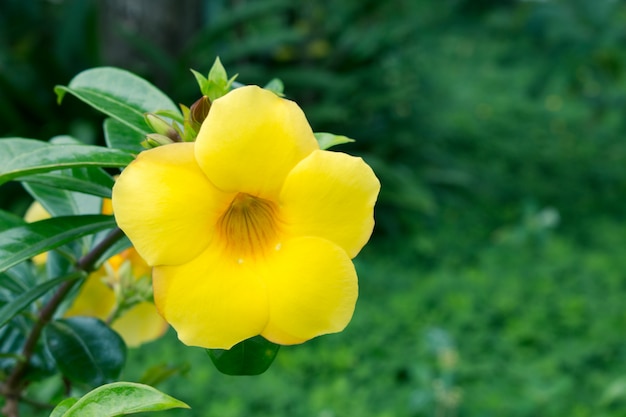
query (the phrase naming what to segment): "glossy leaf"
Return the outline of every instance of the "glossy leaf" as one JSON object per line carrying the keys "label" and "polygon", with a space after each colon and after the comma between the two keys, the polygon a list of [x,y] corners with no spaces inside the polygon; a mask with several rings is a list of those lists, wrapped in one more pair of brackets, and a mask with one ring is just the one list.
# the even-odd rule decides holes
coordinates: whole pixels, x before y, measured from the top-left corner
{"label": "glossy leaf", "polygon": [[55,360],[60,371],[68,378],[73,381],[93,385],[100,385],[116,379],[120,374],[126,359],[126,347],[121,337],[102,321],[93,317],[72,317],[53,321],[44,329],[44,339],[47,347]]}
{"label": "glossy leaf", "polygon": [[314,134],[316,139],[318,142],[320,149],[324,150],[336,145],[347,143],[354,142],[354,139],[349,138],[345,136],[322,132],[318,132]]}
{"label": "glossy leaf", "polygon": [[[23,186],[33,198],[42,205],[45,210],[52,216],[66,216],[88,214],[101,214],[102,199],[94,196],[73,192],[58,188],[37,184],[32,184],[28,183]],[[31,221],[31,219],[26,220]]]}
{"label": "glossy leaf", "polygon": [[218,349],[209,349],[207,351],[217,369],[224,374],[233,375],[259,375],[266,371],[275,359],[280,346],[268,341],[259,335],[241,342],[237,344],[228,350]]}
{"label": "glossy leaf", "polygon": [[62,417],[78,400],[75,398],[66,398],[57,405],[53,410],[49,417]]}
{"label": "glossy leaf", "polygon": [[0,232],[0,273],[15,265],[34,256],[60,246],[77,238],[104,230],[114,228],[116,224],[112,216],[96,215],[86,215],[82,216],[72,216],[58,217],[11,228]]}
{"label": "glossy leaf", "polygon": [[6,325],[0,327],[0,371],[5,375],[9,374],[19,360],[23,359],[22,351],[25,338],[25,331],[20,327],[21,323],[10,322]]}
{"label": "glossy leaf", "polygon": [[174,112],[169,110],[159,110],[153,113],[157,114],[155,115],[161,116],[165,118],[172,119],[170,120],[175,121],[181,124],[184,122],[184,118],[180,113],[179,111]]}
{"label": "glossy leaf", "polygon": [[0,276],[0,287],[7,291],[11,293],[21,293],[27,290],[27,289],[23,284],[21,280],[14,275],[9,273],[11,270],[3,272]]}
{"label": "glossy leaf", "polygon": [[[63,189],[107,198],[111,198],[111,190],[115,181],[111,176],[101,168],[97,167],[85,167],[81,168],[74,168],[43,174],[34,175],[26,177],[21,181],[40,184]],[[59,145],[83,145],[81,141],[73,137],[65,135],[52,137],[49,141],[50,144]]]}
{"label": "glossy leaf", "polygon": [[22,181],[32,184],[36,184],[59,188],[70,191],[79,192],[105,198],[111,198],[111,191],[114,181],[112,177],[103,170],[99,168],[74,168],[74,169],[35,175],[24,177]]}
{"label": "glossy leaf", "polygon": [[190,408],[187,404],[163,393],[151,386],[128,382],[116,382],[101,386],[86,394],[60,416],[65,417],[112,417],[143,412],[168,410],[174,408]]}
{"label": "glossy leaf", "polygon": [[134,158],[131,154],[120,150],[88,145],[54,144],[32,139],[16,138],[0,139],[0,145],[3,149],[0,153],[0,184],[16,178],[69,168],[94,166],[105,167],[123,167],[129,164]]}
{"label": "glossy leaf", "polygon": [[[38,281],[37,273],[33,265],[26,263],[20,263],[0,274],[0,286],[16,294],[23,293],[35,285]],[[62,276],[60,274],[52,276]]]}
{"label": "glossy leaf", "polygon": [[141,142],[145,139],[145,134],[129,127],[125,124],[113,118],[107,118],[103,124],[104,137],[108,147],[123,150],[137,154],[145,149],[141,146]]}
{"label": "glossy leaf", "polygon": [[18,314],[34,301],[41,297],[51,289],[63,282],[72,279],[78,279],[82,274],[76,273],[65,277],[61,277],[47,281],[19,295],[9,303],[4,305],[0,310],[0,327],[4,326],[6,323]]}
{"label": "glossy leaf", "polygon": [[165,110],[178,111],[177,107],[163,92],[147,81],[130,72],[118,68],[108,67],[100,67],[83,71],[72,79],[68,86],[56,86],[55,90],[59,104],[66,93],[70,93],[85,103],[115,119],[132,129],[142,134],[150,133],[144,118],[144,113]]}
{"label": "glossy leaf", "polygon": [[[55,277],[67,275],[75,271],[75,259],[69,258],[63,254],[58,250],[47,251],[45,258],[45,267],[46,273],[48,277]],[[23,263],[18,265],[29,264],[23,262]],[[76,253],[76,248],[75,250],[71,253]],[[77,245],[71,245],[74,246],[79,246]]]}
{"label": "glossy leaf", "polygon": [[[8,323],[0,328],[0,372],[4,375],[8,374],[13,370],[17,363],[23,359],[22,353],[25,341],[32,326],[32,320],[25,315],[21,315],[16,317]],[[32,355],[24,376],[24,381],[37,381],[51,376],[55,372],[54,361],[44,348],[42,343],[38,343]],[[33,313],[33,309],[28,309],[29,313]]]}
{"label": "glossy leaf", "polygon": [[0,210],[0,231],[13,227],[21,225],[25,223],[23,219],[16,215],[12,213],[2,210]]}

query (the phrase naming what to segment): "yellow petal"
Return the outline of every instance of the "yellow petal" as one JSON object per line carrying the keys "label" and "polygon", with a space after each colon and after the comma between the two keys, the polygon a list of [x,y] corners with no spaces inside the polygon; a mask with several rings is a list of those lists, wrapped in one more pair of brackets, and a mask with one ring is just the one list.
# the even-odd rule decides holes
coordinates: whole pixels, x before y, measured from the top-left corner
{"label": "yellow petal", "polygon": [[[26,212],[24,216],[24,220],[29,223],[42,220],[47,219],[51,217],[44,207],[38,202],[34,201],[29,207]],[[36,265],[44,265],[47,260],[47,252],[44,252],[37,255],[32,258],[33,263]]]}
{"label": "yellow petal", "polygon": [[113,310],[115,306],[115,293],[109,286],[105,284],[103,280],[106,275],[104,266],[97,271],[91,274],[84,283],[80,289],[74,301],[65,314],[66,317],[83,316],[95,317],[105,321]]}
{"label": "yellow petal", "polygon": [[214,348],[228,349],[239,342],[259,334],[266,324],[268,312],[266,290],[256,270],[255,264],[247,262],[239,263],[235,260],[223,257],[221,251],[212,245],[197,258],[188,263],[178,266],[156,266],[153,271],[153,284],[155,304],[163,316],[177,331],[179,339],[187,345]]}
{"label": "yellow petal", "polygon": [[372,170],[362,159],[342,153],[326,151],[315,151],[297,165],[288,175],[280,196],[281,210],[281,219],[285,224],[285,233],[294,236],[317,236],[330,240],[343,248],[351,258],[355,257],[368,240],[374,227],[373,209],[381,185]]}
{"label": "yellow petal", "polygon": [[273,257],[268,267],[266,279],[270,310],[268,324],[261,334],[270,341],[281,344],[291,344],[300,343],[317,336],[342,331],[349,322],[353,313],[358,294],[357,276],[353,265],[343,249],[329,241],[319,238],[305,237],[286,241],[281,246],[277,256]]}
{"label": "yellow petal", "polygon": [[26,212],[24,216],[24,220],[29,223],[42,220],[47,219],[51,217],[44,207],[37,201],[33,201],[33,202],[29,207]]}
{"label": "yellow petal", "polygon": [[246,86],[235,90],[213,102],[210,111],[199,132],[196,144],[196,159],[209,178],[218,188],[227,191],[237,191],[264,198],[273,199],[277,196],[285,177],[296,164],[314,150],[319,148],[309,125],[303,112],[294,102],[278,97],[273,93],[255,86]]}
{"label": "yellow petal", "polygon": [[113,210],[112,203],[111,199],[105,197],[102,201],[101,212],[102,214],[111,215],[113,214]]}
{"label": "yellow petal", "polygon": [[147,277],[150,278],[152,269],[140,256],[135,249],[136,248],[131,247],[113,256],[106,261],[117,275],[124,262],[130,262],[131,274],[136,280]]}
{"label": "yellow petal", "polygon": [[136,347],[140,345],[154,340],[162,336],[168,328],[168,326],[164,319],[159,315],[154,304],[150,302],[143,302],[136,305],[127,311],[119,318],[113,322],[111,327],[121,335],[128,347]]}
{"label": "yellow petal", "polygon": [[206,248],[212,236],[216,221],[232,200],[232,196],[216,189],[208,180],[195,161],[193,143],[176,143],[142,152],[120,175],[113,189],[113,206],[115,217],[120,227],[127,235],[141,256],[150,265],[171,265],[184,263],[195,257]]}

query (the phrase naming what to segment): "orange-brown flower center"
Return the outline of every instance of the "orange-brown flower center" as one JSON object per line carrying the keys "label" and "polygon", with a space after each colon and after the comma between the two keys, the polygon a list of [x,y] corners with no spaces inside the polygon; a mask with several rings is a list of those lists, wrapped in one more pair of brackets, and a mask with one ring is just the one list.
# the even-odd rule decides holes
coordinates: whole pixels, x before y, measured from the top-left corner
{"label": "orange-brown flower center", "polygon": [[235,196],[228,208],[220,218],[218,222],[218,230],[219,236],[229,254],[234,256],[241,262],[247,258],[262,255],[269,249],[275,247],[278,243],[278,237],[277,208],[276,204],[270,201],[244,193],[240,193]]}

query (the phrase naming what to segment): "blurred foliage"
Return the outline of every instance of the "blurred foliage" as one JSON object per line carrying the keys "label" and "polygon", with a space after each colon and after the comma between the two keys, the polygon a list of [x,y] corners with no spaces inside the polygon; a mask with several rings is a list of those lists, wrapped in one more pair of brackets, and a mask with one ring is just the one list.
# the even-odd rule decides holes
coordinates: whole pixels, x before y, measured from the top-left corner
{"label": "blurred foliage", "polygon": [[0,6],[0,97],[0,136],[33,136],[43,139],[82,128],[76,125],[87,112],[80,106],[63,109],[56,105],[56,97],[51,93],[54,85],[65,82],[79,71],[97,64],[98,43],[95,31],[95,10],[91,1],[69,0],[64,2],[3,0]]}
{"label": "blurred foliage", "polygon": [[[282,352],[276,367],[259,379],[231,379],[214,373],[210,366],[190,369],[191,383],[172,382],[169,392],[191,403],[190,397],[207,398],[206,410],[196,409],[198,415],[335,415],[394,416],[398,415],[619,416],[626,397],[623,294],[624,194],[626,187],[626,124],[622,109],[626,100],[626,3],[614,0],[492,0],[366,1],[206,0],[203,27],[177,51],[167,51],[136,34],[126,35],[140,57],[153,63],[154,72],[139,74],[155,81],[178,101],[189,105],[197,99],[190,67],[205,73],[218,54],[229,73],[239,73],[238,82],[264,84],[276,76],[284,81],[286,95],[302,105],[315,131],[328,131],[358,139],[343,147],[368,159],[383,183],[374,246],[361,258],[362,296],[355,320],[346,333]],[[99,119],[76,103],[55,107],[52,85],[66,82],[80,70],[100,63],[95,17],[103,3],[76,0],[38,1],[3,0],[0,6],[0,134],[44,138],[64,133],[99,142]],[[173,340],[135,354],[132,363],[178,357]],[[0,203],[18,212],[23,208],[5,193]]]}
{"label": "blurred foliage", "polygon": [[[376,257],[375,247],[368,247],[357,264],[362,290],[354,320],[343,334],[322,337],[302,346],[284,347],[272,368],[260,377],[233,378],[218,374],[209,367],[198,366],[205,354],[201,348],[181,358],[173,332],[157,343],[130,352],[129,362],[139,364],[127,377],[140,379],[138,370],[151,366],[190,367],[189,372],[158,387],[187,402],[203,397],[207,401],[194,403],[194,414],[228,416],[374,416],[378,417],[501,416],[523,417],[546,416],[622,416],[625,403],[626,350],[623,331],[626,321],[623,299],[626,283],[623,277],[626,260],[622,253],[626,238],[612,223],[597,223],[601,238],[585,244],[573,243],[540,220],[547,213],[538,211],[499,230],[499,241],[485,248],[471,265],[446,264],[429,271],[417,265],[407,252],[392,258]],[[171,416],[186,416],[184,411],[174,411]]]}

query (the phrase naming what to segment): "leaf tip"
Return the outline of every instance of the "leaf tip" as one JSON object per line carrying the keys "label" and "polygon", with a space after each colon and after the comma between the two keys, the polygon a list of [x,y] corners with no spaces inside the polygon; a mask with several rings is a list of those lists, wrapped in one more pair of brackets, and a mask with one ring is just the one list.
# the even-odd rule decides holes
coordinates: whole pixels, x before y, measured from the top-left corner
{"label": "leaf tip", "polygon": [[66,93],[67,92],[66,87],[58,85],[54,87],[54,91],[57,96],[57,104],[60,105]]}

